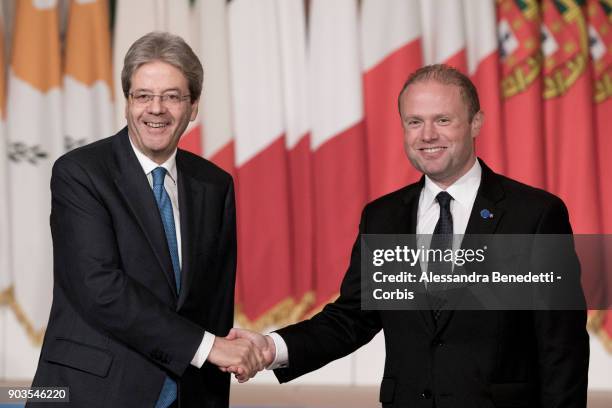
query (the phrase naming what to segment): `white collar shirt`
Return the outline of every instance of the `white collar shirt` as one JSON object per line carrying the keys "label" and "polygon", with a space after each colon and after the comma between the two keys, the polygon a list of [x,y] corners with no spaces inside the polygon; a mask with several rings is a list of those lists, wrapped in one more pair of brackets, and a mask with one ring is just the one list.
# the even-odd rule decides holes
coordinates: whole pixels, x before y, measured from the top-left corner
{"label": "white collar shirt", "polygon": [[[481,181],[482,169],[477,159],[474,164],[467,173],[461,177],[445,190],[441,188],[436,184],[427,176],[425,176],[425,183],[420,195],[417,213],[417,225],[416,229],[417,237],[417,247],[422,247],[429,248],[433,232],[438,221],[440,213],[440,206],[435,197],[442,191],[445,191],[451,195],[450,209],[453,221],[453,250],[459,249],[466,230],[467,226]],[[420,262],[422,271],[427,271],[428,264],[424,260]]]}

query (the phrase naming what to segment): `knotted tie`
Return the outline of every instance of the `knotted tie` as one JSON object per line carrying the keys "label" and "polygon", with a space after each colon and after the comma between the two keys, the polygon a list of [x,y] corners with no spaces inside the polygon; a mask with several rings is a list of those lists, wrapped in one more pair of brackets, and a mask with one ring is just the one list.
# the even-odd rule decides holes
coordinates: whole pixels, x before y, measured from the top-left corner
{"label": "knotted tie", "polygon": [[[153,185],[153,191],[160,213],[170,254],[174,273],[177,292],[180,290],[180,269],[177,240],[172,205],[168,194],[164,187],[164,180],[166,173],[166,169],[162,167],[157,167],[152,171]],[[168,408],[177,398],[177,383],[169,377],[166,377],[161,391],[156,404],[154,408]]]}
{"label": "knotted tie", "polygon": [[[452,215],[450,209],[450,203],[453,198],[448,192],[442,191],[436,196],[440,209],[439,219],[436,225],[432,236],[430,250],[440,250],[443,255],[447,249],[452,249],[453,237],[453,224]],[[428,291],[430,295],[430,301],[434,320],[438,320],[442,308],[446,302],[443,290],[447,284],[443,283],[437,283],[433,282],[428,284]],[[429,269],[435,275],[447,275],[451,273],[452,269],[452,263],[443,261],[437,259],[429,262]]]}

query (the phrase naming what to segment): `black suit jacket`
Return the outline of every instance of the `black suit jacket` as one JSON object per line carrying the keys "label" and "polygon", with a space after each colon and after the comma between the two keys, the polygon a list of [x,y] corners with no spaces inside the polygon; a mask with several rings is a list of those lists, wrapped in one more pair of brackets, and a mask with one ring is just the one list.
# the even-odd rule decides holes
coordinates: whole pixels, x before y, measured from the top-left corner
{"label": "black suit jacket", "polygon": [[166,374],[178,381],[180,407],[228,407],[229,377],[207,362],[200,370],[190,365],[205,331],[224,336],[232,328],[236,256],[235,202],[231,176],[204,159],[179,149],[176,156],[180,217],[182,261],[181,290],[177,296],[170,256],[160,216],[152,190],[129,142],[127,127],[116,135],[69,152],[56,161],[51,178],[52,209],[50,218],[54,253],[54,283],[51,313],[33,386],[66,386],[70,388],[70,407],[154,407]]}
{"label": "black suit jacket", "polygon": [[[385,369],[380,391],[382,407],[436,407],[440,408],[509,407],[585,407],[589,353],[588,335],[586,331],[586,311],[447,311],[435,325],[429,311],[365,311],[361,309],[360,292],[360,243],[358,238],[352,250],[350,265],[342,283],[340,297],[311,319],[277,331],[287,343],[289,354],[289,367],[275,370],[279,382],[285,382],[318,368],[350,353],[371,340],[379,330],[384,329],[386,349]],[[560,199],[544,191],[527,186],[494,173],[481,162],[483,172],[480,186],[465,234],[537,234],[544,233],[571,234],[571,229],[566,208]],[[376,200],[364,208],[360,224],[360,233],[383,234],[414,234],[416,230],[418,202],[424,179]],[[484,219],[478,214],[484,207],[496,215],[493,219]]]}

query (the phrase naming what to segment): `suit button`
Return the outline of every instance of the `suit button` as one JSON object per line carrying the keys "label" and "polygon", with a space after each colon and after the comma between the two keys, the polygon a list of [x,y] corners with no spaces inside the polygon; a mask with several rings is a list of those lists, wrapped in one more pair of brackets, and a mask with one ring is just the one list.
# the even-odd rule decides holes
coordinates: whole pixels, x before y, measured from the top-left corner
{"label": "suit button", "polygon": [[435,339],[437,340],[433,340],[431,344],[434,347],[440,347],[444,346],[445,343],[441,340]]}
{"label": "suit button", "polygon": [[428,389],[424,389],[421,395],[421,397],[424,399],[430,399],[432,396],[432,392]]}

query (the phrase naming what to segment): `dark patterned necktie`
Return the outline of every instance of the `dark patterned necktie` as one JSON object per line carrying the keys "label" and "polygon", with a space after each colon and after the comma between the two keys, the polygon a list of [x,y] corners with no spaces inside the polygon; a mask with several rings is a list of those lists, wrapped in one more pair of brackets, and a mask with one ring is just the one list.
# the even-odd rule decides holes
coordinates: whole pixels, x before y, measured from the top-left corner
{"label": "dark patterned necktie", "polygon": [[[443,255],[447,249],[452,249],[453,237],[453,221],[450,209],[450,203],[453,198],[448,192],[442,191],[435,197],[440,207],[440,214],[431,239],[430,250],[440,250]],[[427,287],[429,296],[432,313],[434,320],[438,320],[441,310],[447,301],[444,292],[446,284],[442,283],[430,282]],[[429,269],[434,275],[449,275],[452,271],[452,262],[445,262],[441,259],[436,259],[428,263]]]}

